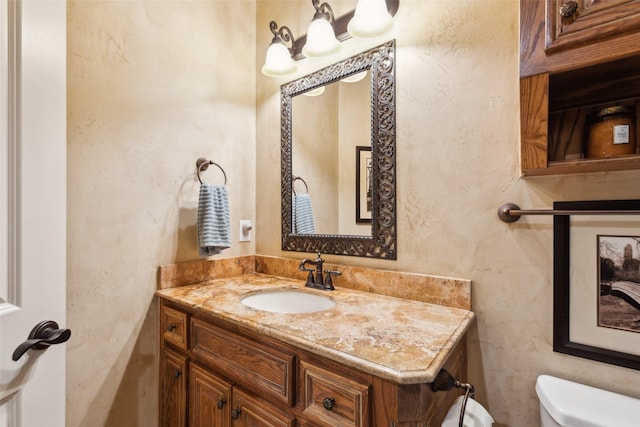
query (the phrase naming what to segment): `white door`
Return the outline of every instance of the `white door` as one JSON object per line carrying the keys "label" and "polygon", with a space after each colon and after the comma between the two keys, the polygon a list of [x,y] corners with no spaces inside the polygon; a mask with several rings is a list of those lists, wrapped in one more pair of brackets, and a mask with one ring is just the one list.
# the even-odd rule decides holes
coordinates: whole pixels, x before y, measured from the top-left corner
{"label": "white door", "polygon": [[[32,328],[42,321],[54,321],[64,329],[66,318],[66,95],[66,6],[64,0],[0,0],[0,183],[0,427],[63,427],[65,422],[65,344],[57,344],[41,350],[30,349],[15,362],[12,358],[15,349],[26,340]],[[54,328],[49,324],[42,332],[50,338]]]}

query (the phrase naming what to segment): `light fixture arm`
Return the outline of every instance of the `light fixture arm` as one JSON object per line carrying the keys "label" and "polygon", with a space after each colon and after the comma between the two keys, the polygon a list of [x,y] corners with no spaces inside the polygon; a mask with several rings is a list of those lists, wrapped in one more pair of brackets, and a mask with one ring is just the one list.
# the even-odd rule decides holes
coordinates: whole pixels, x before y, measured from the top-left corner
{"label": "light fixture arm", "polygon": [[335,16],[333,11],[329,4],[325,2],[320,5],[320,0],[312,0],[312,4],[315,8],[316,12],[313,18],[314,20],[323,17],[327,20],[333,25],[335,21]]}
{"label": "light fixture arm", "polygon": [[[347,26],[349,22],[354,16],[355,9],[337,18],[328,3],[320,3],[321,0],[312,0],[312,4],[316,12],[313,19],[317,17],[323,17],[329,21],[333,27],[337,39],[341,42],[351,37],[347,30]],[[281,42],[286,45],[291,40],[291,46],[287,47],[291,54],[294,60],[300,60],[304,58],[302,54],[302,49],[306,42],[307,34],[303,34],[295,40],[291,31],[288,27],[284,26],[279,30],[275,21],[270,21],[270,27],[271,31],[274,35],[272,42]],[[400,0],[385,0],[387,5],[388,11],[393,17],[398,10]]]}
{"label": "light fixture arm", "polygon": [[278,25],[275,21],[271,21],[269,25],[270,30],[274,35],[272,42],[273,43],[281,42],[290,51],[291,55],[295,55],[295,48],[294,50],[295,40],[292,32],[287,26],[283,26],[278,29]]}

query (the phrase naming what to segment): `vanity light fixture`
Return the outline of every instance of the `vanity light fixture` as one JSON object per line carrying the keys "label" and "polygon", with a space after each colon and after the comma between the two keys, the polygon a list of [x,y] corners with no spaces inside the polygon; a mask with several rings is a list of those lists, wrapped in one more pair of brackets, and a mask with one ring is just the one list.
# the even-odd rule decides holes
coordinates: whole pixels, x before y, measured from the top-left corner
{"label": "vanity light fixture", "polygon": [[275,35],[267,51],[265,63],[262,69],[262,73],[268,76],[276,77],[285,76],[293,73],[297,70],[296,61],[309,57],[318,57],[330,55],[340,50],[340,43],[352,37],[364,38],[375,37],[385,34],[393,25],[393,17],[397,12],[400,0],[359,0],[355,9],[337,18],[327,2],[320,4],[320,0],[312,0],[315,12],[307,33],[294,40],[293,34],[289,28],[284,26],[279,29],[275,21],[270,21],[270,30]]}
{"label": "vanity light fixture", "polygon": [[353,37],[364,38],[376,37],[390,30],[393,24],[393,18],[387,8],[387,4],[385,0],[358,0],[353,18],[349,22],[347,28],[348,33]]}
{"label": "vanity light fixture", "polygon": [[[287,75],[296,71],[297,66],[292,57],[294,53],[294,37],[289,27],[283,26],[278,30],[278,24],[274,21],[270,21],[270,29],[274,36],[266,54],[266,58],[265,63],[262,68],[262,73],[268,76],[274,77]],[[285,44],[285,42],[291,44],[290,49]]]}
{"label": "vanity light fixture", "polygon": [[312,4],[316,10],[308,29],[306,43],[302,49],[302,54],[306,57],[320,57],[329,55],[337,52],[340,48],[340,43],[336,37],[333,25],[335,21],[335,17],[333,11],[327,2],[320,4],[320,0],[312,0]]}

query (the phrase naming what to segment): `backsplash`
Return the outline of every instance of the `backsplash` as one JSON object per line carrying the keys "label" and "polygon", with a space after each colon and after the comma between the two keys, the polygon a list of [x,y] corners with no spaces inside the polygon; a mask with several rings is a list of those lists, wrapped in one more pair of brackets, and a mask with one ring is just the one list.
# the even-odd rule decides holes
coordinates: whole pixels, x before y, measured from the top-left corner
{"label": "backsplash", "polygon": [[[335,286],[374,293],[470,310],[471,306],[471,280],[412,273],[354,267],[335,264],[325,263],[325,268],[340,271],[342,275],[334,279]],[[256,255],[219,259],[208,259],[160,266],[158,270],[158,290],[198,283],[219,278],[228,277],[255,272],[284,277],[305,280],[307,273],[297,269],[301,259],[293,259]]]}

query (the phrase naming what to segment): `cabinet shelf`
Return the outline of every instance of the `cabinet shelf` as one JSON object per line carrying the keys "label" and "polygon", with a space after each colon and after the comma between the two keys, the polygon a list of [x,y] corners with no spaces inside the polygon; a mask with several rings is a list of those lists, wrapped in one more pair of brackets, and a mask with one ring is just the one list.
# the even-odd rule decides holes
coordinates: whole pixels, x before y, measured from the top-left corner
{"label": "cabinet shelf", "polygon": [[554,175],[580,173],[610,171],[614,171],[640,169],[640,156],[635,155],[631,156],[602,159],[585,159],[557,161],[550,161],[546,169],[531,171],[527,175]]}
{"label": "cabinet shelf", "polygon": [[[618,106],[632,107],[635,111],[635,128],[640,124],[640,43],[615,43],[619,38],[640,40],[640,14],[624,17],[619,8],[628,8],[630,3],[640,6],[640,1],[621,2],[599,9],[582,4],[586,9],[579,11],[577,16],[562,22],[563,32],[559,32],[557,40],[571,36],[573,42],[558,50],[550,49],[544,41],[551,25],[560,28],[554,14],[545,14],[545,2],[550,11],[560,4],[552,0],[542,1],[521,0],[521,76],[520,83],[521,117],[521,169],[524,176],[566,174],[575,173],[640,169],[640,137],[637,131],[635,139],[636,150],[635,154],[609,158],[585,158],[587,131],[590,114],[605,107]],[[589,28],[588,22],[603,22],[618,23],[625,18],[625,28],[612,26],[612,32],[602,41],[594,36],[602,27]],[[580,32],[565,31],[573,26]],[[578,34],[585,39],[579,44]],[[620,28],[620,35],[615,33],[615,28]]]}

